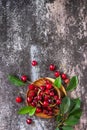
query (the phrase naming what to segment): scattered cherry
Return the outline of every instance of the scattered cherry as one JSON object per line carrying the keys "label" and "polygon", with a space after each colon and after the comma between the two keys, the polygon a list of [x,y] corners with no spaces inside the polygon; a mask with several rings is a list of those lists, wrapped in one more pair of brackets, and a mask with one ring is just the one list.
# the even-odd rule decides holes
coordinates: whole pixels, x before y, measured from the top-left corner
{"label": "scattered cherry", "polygon": [[26,75],[22,75],[21,78],[22,81],[25,82],[27,81],[27,76]]}
{"label": "scattered cherry", "polygon": [[21,103],[23,101],[22,97],[18,97],[20,96],[16,97],[16,101],[17,103]]}
{"label": "scattered cherry", "polygon": [[51,63],[49,67],[50,71],[54,71],[56,67],[54,67],[56,66],[52,64]]}
{"label": "scattered cherry", "polygon": [[63,73],[61,76],[63,80],[67,79],[67,75]]}
{"label": "scattered cherry", "polygon": [[38,64],[36,60],[33,60],[32,62],[32,66],[36,66]]}
{"label": "scattered cherry", "polygon": [[65,79],[64,81],[67,85],[68,84],[70,80],[69,79]]}
{"label": "scattered cherry", "polygon": [[56,96],[55,94],[54,99],[57,100],[58,98],[57,94]]}
{"label": "scattered cherry", "polygon": [[29,118],[26,120],[27,124],[31,124],[32,123],[32,119]]}
{"label": "scattered cherry", "polygon": [[57,71],[54,73],[55,77],[59,77],[60,76],[60,72],[58,71]]}

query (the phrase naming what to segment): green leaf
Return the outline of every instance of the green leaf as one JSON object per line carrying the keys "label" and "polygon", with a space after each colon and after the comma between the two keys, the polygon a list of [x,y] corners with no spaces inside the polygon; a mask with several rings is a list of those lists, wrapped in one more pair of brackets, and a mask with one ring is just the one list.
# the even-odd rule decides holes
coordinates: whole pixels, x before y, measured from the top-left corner
{"label": "green leaf", "polygon": [[60,106],[61,113],[65,114],[66,113],[68,112],[70,105],[70,98],[66,96],[66,97],[63,98],[62,103]]}
{"label": "green leaf", "polygon": [[56,87],[60,88],[61,86],[61,81],[62,83],[61,78],[59,75],[59,77],[55,79],[54,84]]}
{"label": "green leaf", "polygon": [[59,130],[58,126],[55,130]]}
{"label": "green leaf", "polygon": [[8,78],[10,82],[16,86],[19,86],[17,87],[22,86],[26,85],[27,84],[21,81],[21,80],[16,77],[12,75],[9,75]]}
{"label": "green leaf", "polygon": [[35,114],[36,108],[32,108],[29,112],[29,116],[33,116]]}
{"label": "green leaf", "polygon": [[78,119],[80,119],[80,118],[82,114],[82,110],[80,108],[72,112],[69,116],[73,115],[75,117]]}
{"label": "green leaf", "polygon": [[65,120],[67,121],[63,122],[67,125],[72,126],[76,125],[79,121],[79,118],[75,117],[72,115],[69,117],[67,117],[69,118]]}
{"label": "green leaf", "polygon": [[29,113],[30,116],[34,115],[34,114],[36,110],[37,109],[31,106],[24,106],[26,107],[22,107],[18,112],[18,114],[25,114]]}
{"label": "green leaf", "polygon": [[61,115],[57,115],[56,120],[58,122],[60,122],[62,120],[62,116]]}
{"label": "green leaf", "polygon": [[66,91],[70,91],[74,90],[77,86],[78,84],[78,80],[77,76],[73,76],[70,81],[66,89]]}
{"label": "green leaf", "polygon": [[73,130],[73,128],[69,126],[63,126],[62,129],[65,130]]}
{"label": "green leaf", "polygon": [[80,108],[81,104],[81,100],[78,98],[74,99],[71,99],[71,100],[70,113],[71,114],[72,113],[76,110]]}

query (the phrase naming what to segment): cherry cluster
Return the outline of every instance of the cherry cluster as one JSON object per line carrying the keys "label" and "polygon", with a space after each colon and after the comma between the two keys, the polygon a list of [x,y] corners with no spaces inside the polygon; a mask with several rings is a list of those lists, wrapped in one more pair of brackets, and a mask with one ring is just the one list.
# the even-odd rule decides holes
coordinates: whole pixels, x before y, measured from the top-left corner
{"label": "cherry cluster", "polygon": [[59,109],[58,108],[61,103],[61,100],[58,96],[58,94],[56,90],[55,88],[54,90],[54,88],[50,82],[51,81],[47,81],[46,79],[46,83],[43,85],[39,87],[34,85],[33,84],[29,85],[29,91],[28,95],[27,100],[28,105],[30,105],[34,107],[36,107],[36,113],[43,113],[48,115],[49,116],[53,116],[55,113],[55,109]]}

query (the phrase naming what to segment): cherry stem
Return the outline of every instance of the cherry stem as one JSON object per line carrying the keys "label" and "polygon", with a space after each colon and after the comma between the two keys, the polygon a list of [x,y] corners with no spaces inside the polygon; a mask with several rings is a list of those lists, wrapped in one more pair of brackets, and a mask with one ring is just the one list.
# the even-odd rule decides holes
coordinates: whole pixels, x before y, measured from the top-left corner
{"label": "cherry stem", "polygon": [[28,79],[27,81],[30,85],[32,82],[31,83]]}

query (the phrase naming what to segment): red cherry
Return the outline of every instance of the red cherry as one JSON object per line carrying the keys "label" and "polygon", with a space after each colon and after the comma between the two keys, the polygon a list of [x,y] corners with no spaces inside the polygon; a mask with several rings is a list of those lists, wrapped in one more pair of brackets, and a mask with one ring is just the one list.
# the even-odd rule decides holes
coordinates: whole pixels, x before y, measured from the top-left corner
{"label": "red cherry", "polygon": [[44,100],[47,101],[48,101],[49,97],[48,95],[45,95]]}
{"label": "red cherry", "polygon": [[46,108],[50,111],[52,111],[52,108],[50,107]]}
{"label": "red cherry", "polygon": [[51,111],[49,111],[48,115],[51,116],[53,115],[53,112]]}
{"label": "red cherry", "polygon": [[33,91],[31,91],[30,94],[31,97],[35,96],[37,94]]}
{"label": "red cherry", "polygon": [[17,103],[21,103],[23,101],[22,97],[16,97],[16,101]]}
{"label": "red cherry", "polygon": [[59,106],[61,104],[61,100],[59,99],[57,99],[56,102]]}
{"label": "red cherry", "polygon": [[45,114],[48,114],[48,110],[43,110],[44,115]]}
{"label": "red cherry", "polygon": [[46,88],[46,86],[41,86],[40,88],[43,92]]}
{"label": "red cherry", "polygon": [[67,75],[63,73],[61,76],[63,80],[67,79]]}
{"label": "red cherry", "polygon": [[44,101],[43,104],[44,107],[47,107],[48,106],[48,102],[46,101]]}
{"label": "red cherry", "polygon": [[54,98],[55,100],[59,99],[57,95],[55,95]]}
{"label": "red cherry", "polygon": [[42,111],[42,109],[38,107],[36,109],[36,113],[41,113]]}
{"label": "red cherry", "polygon": [[27,124],[31,124],[32,123],[32,119],[29,118],[26,120]]}
{"label": "red cherry", "polygon": [[35,86],[32,84],[31,84],[28,86],[29,90],[34,90]]}
{"label": "red cherry", "polygon": [[30,104],[34,107],[36,107],[36,103],[34,101]]}
{"label": "red cherry", "polygon": [[54,92],[50,92],[50,96],[54,96]]}
{"label": "red cherry", "polygon": [[48,83],[47,82],[46,87],[47,89],[51,89],[52,88],[52,84]]}
{"label": "red cherry", "polygon": [[46,90],[45,93],[49,95],[50,94],[50,90]]}
{"label": "red cherry", "polygon": [[22,81],[25,82],[27,81],[27,76],[26,75],[22,75],[21,78]]}
{"label": "red cherry", "polygon": [[28,103],[31,103],[33,99],[32,97],[28,97],[27,100]]}
{"label": "red cherry", "polygon": [[57,71],[54,73],[55,77],[59,77],[60,76],[60,72],[58,71]]}
{"label": "red cherry", "polygon": [[42,96],[39,94],[37,97],[37,99],[41,101],[42,100]]}
{"label": "red cherry", "polygon": [[33,60],[32,62],[32,66],[36,66],[38,64],[36,60]]}
{"label": "red cherry", "polygon": [[54,67],[56,66],[52,64],[51,63],[49,67],[50,71],[54,71],[56,67]]}
{"label": "red cherry", "polygon": [[69,79],[65,79],[64,81],[67,85],[68,84],[70,80]]}

